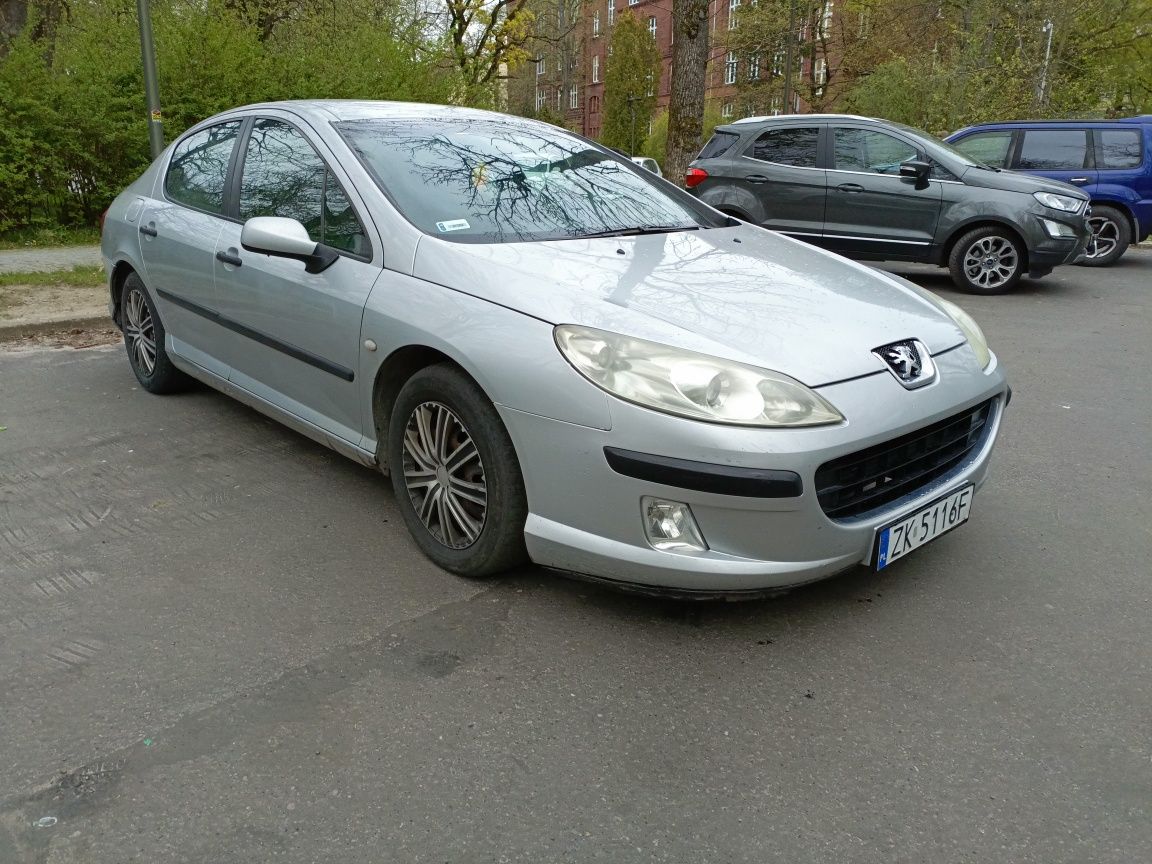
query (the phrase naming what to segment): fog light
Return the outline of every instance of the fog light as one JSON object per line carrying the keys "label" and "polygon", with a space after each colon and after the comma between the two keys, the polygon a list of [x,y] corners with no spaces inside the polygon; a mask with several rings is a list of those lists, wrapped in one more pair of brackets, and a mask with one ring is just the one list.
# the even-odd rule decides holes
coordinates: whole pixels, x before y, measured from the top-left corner
{"label": "fog light", "polygon": [[1041,218],[1040,220],[1049,236],[1055,238],[1072,238],[1076,236],[1076,231],[1072,226],[1051,220]]}
{"label": "fog light", "polygon": [[708,548],[695,521],[690,508],[687,504],[650,497],[642,497],[641,504],[646,537],[650,545],[657,550],[683,553],[704,551]]}

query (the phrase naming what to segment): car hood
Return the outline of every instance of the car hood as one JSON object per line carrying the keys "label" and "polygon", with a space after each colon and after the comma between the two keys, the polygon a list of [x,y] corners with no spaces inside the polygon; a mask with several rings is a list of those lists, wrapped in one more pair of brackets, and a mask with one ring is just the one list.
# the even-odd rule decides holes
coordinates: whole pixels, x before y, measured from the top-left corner
{"label": "car hood", "polygon": [[1079,188],[1070,184],[1040,176],[1004,170],[995,171],[977,167],[971,167],[964,173],[963,180],[966,185],[998,190],[1019,192],[1029,194],[1043,191],[1077,198],[1083,200],[1089,200],[1088,196]]}
{"label": "car hood", "polygon": [[939,309],[933,296],[903,280],[766,230],[745,226],[632,237],[494,244],[457,243],[423,236],[414,259],[413,276],[500,304],[553,324],[581,324],[781,371],[813,387],[886,369],[871,350],[894,341],[917,338],[936,354],[965,341],[957,325]]}

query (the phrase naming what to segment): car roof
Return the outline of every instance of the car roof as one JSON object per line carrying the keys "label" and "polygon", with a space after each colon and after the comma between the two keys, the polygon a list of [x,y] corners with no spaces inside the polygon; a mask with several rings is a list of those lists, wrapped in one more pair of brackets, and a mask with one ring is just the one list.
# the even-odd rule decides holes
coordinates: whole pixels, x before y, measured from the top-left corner
{"label": "car roof", "polygon": [[841,119],[846,119],[881,123],[886,121],[876,118],[847,114],[825,113],[821,114],[796,114],[764,115],[742,118],[723,125],[725,127],[743,126],[767,122],[805,120],[803,121]]}
{"label": "car roof", "polygon": [[1142,115],[1133,117],[1117,118],[1099,118],[1015,120],[980,123],[964,127],[963,131],[982,129],[1015,128],[1031,126],[1072,126],[1124,124],[1152,124],[1152,115]]}
{"label": "car roof", "polygon": [[[332,122],[374,119],[424,119],[447,118],[483,119],[502,118],[509,115],[477,109],[423,103],[388,101],[323,99],[325,100],[291,100],[257,103],[235,107],[224,113],[247,112],[265,109],[282,109],[301,115]],[[527,123],[539,122],[519,117]]]}

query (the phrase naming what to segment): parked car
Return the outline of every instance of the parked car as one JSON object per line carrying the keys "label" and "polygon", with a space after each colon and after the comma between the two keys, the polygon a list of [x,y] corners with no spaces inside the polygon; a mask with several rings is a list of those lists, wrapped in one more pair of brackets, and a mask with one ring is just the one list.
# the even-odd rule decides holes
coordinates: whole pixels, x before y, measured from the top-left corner
{"label": "parked car", "polygon": [[1088,266],[1109,266],[1121,258],[1131,243],[1147,239],[1152,233],[1152,114],[1144,116],[1103,121],[1022,121],[980,124],[960,130],[946,139],[957,149],[976,160],[998,167],[1055,179],[1078,186],[1091,198],[1089,223],[1094,236],[1081,263]]}
{"label": "parked car", "polygon": [[899,278],[730,219],[616,154],[548,124],[481,111],[395,103],[309,101],[264,104],[227,111],[186,131],[115,200],[104,223],[102,249],[109,276],[111,315],[123,330],[130,367],[144,390],[166,394],[197,378],[365,465],[388,471],[402,517],[424,554],[453,573],[482,577],[525,561],[618,584],[707,595],[762,591],[819,579],[861,564],[883,567],[966,520],[984,478],[1009,393],[1002,370],[976,323],[961,309]]}
{"label": "parked car", "polygon": [[858,259],[920,261],[948,267],[956,286],[973,294],[999,294],[1011,290],[1025,272],[1037,278],[1082,255],[1090,237],[1086,222],[1087,195],[1067,184],[1000,171],[978,162],[924,132],[886,121],[845,115],[794,115],[774,117],[752,117],[719,127],[687,171],[686,184],[702,201],[731,216]]}
{"label": "parked car", "polygon": [[657,175],[662,177],[662,171],[657,161],[650,157],[636,156],[632,156],[631,159],[634,163]]}

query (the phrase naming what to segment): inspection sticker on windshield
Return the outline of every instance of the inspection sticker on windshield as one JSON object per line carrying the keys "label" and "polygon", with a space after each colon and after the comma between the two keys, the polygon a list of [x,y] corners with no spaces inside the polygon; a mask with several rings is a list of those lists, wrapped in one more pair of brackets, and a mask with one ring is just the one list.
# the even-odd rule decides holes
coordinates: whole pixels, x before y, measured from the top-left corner
{"label": "inspection sticker on windshield", "polygon": [[466,230],[470,228],[469,222],[464,219],[455,219],[457,220],[444,221],[435,223],[438,231],[442,233],[461,230]]}
{"label": "inspection sticker on windshield", "polygon": [[974,490],[974,485],[970,485],[950,494],[897,523],[884,528],[880,533],[876,563],[876,570],[882,569],[892,562],[967,521],[969,517]]}

